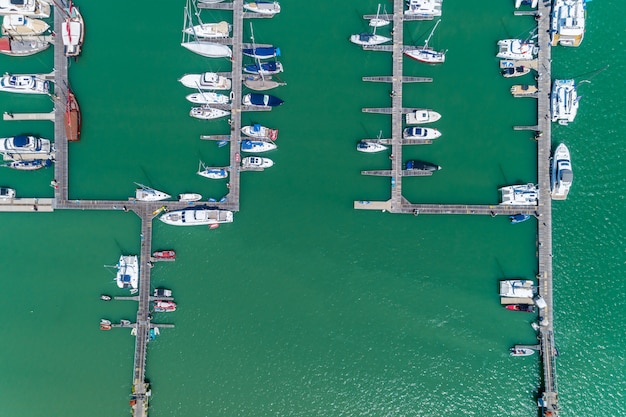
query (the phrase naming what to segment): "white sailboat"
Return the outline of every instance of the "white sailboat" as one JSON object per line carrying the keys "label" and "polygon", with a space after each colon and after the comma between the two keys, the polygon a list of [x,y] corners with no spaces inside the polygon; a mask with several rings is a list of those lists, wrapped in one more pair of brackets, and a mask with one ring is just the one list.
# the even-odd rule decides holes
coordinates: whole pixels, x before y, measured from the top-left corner
{"label": "white sailboat", "polygon": [[446,51],[436,51],[432,48],[428,46],[428,44],[438,25],[442,21],[439,19],[426,40],[423,47],[411,48],[404,51],[404,54],[411,58],[422,62],[434,64],[439,63],[443,63],[445,60],[445,55]]}
{"label": "white sailboat", "polygon": [[[375,34],[378,26],[373,26],[373,30],[372,33],[364,33],[351,35],[350,40],[353,43],[363,46],[377,45],[385,43],[391,41],[391,38]],[[377,13],[377,17],[373,20],[378,20],[379,18],[380,4]]]}
{"label": "white sailboat", "polygon": [[[372,19],[369,20],[369,26],[372,27],[382,27],[387,25],[391,23],[390,20],[389,20],[379,17],[380,5],[379,3],[378,5],[378,9],[376,18]],[[383,13],[385,16],[387,15],[386,10],[385,8]]]}
{"label": "white sailboat", "polygon": [[155,189],[151,188],[139,183],[134,183],[140,188],[136,189],[135,199],[139,201],[158,201],[168,199],[171,197],[170,195]]}
{"label": "white sailboat", "polygon": [[[272,89],[281,86],[286,85],[286,83],[274,80],[272,75],[264,74],[260,60],[255,54],[255,61],[257,62],[257,66],[259,70],[257,74],[249,74],[244,75],[243,82],[244,85],[249,88],[256,91],[263,91]],[[255,41],[252,23],[250,23],[252,51],[257,51]]]}
{"label": "white sailboat", "polygon": [[[184,28],[183,32],[201,39],[223,38],[227,38],[230,34],[232,27],[228,22],[224,21],[213,23],[203,23],[200,16],[200,13],[195,3],[193,3],[194,13],[197,19],[198,23],[197,25],[190,25]],[[187,7],[191,4],[188,0]]]}
{"label": "white sailboat", "polygon": [[[183,30],[183,36],[181,46],[199,55],[212,58],[220,58],[224,57],[228,58],[232,58],[232,50],[226,45],[217,43],[197,40],[199,39],[194,30],[191,35]],[[188,28],[192,23],[191,15],[188,6],[185,6],[184,23],[183,28]]]}

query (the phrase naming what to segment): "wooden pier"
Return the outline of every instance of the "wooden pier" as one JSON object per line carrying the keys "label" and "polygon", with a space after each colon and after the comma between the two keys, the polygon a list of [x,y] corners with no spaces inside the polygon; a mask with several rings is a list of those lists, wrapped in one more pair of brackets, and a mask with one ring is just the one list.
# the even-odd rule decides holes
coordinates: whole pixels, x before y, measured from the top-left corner
{"label": "wooden pier", "polygon": [[3,121],[22,121],[26,120],[30,121],[41,120],[55,121],[56,116],[55,111],[44,113],[21,113],[3,112]]}

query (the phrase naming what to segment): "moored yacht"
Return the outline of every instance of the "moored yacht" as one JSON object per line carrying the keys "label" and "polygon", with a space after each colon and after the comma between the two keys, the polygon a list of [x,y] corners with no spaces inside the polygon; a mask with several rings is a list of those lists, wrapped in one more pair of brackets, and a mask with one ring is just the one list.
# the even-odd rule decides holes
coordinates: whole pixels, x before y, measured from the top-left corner
{"label": "moored yacht", "polygon": [[134,183],[140,188],[136,188],[135,199],[139,201],[158,201],[168,199],[171,197],[170,195],[155,189],[146,186],[138,183]]}
{"label": "moored yacht", "polygon": [[257,63],[244,66],[243,69],[244,72],[252,74],[267,75],[277,74],[278,73],[283,72],[283,67],[281,63],[277,61],[271,61],[269,62]]}
{"label": "moored yacht", "polygon": [[557,200],[565,200],[569,192],[573,179],[573,173],[571,163],[569,150],[565,144],[561,143],[557,147],[551,160],[551,183],[552,199]]}
{"label": "moored yacht", "polygon": [[498,52],[496,56],[500,58],[512,60],[531,60],[535,58],[537,53],[537,47],[533,41],[517,39],[506,39],[498,41]]}
{"label": "moored yacht", "polygon": [[274,15],[280,13],[281,10],[279,2],[275,1],[265,1],[262,0],[248,3],[244,3],[243,6],[246,11],[255,12],[260,14],[269,15]]}
{"label": "moored yacht", "polygon": [[426,40],[423,46],[419,47],[408,47],[404,50],[404,54],[409,57],[418,61],[432,64],[436,64],[445,62],[445,55],[446,51],[436,51],[432,48],[428,46],[428,44],[437,27],[441,21],[441,19],[439,19]]}
{"label": "moored yacht", "polygon": [[272,107],[279,106],[283,104],[283,100],[277,97],[271,95],[267,95],[256,93],[251,93],[245,95],[242,100],[242,104],[249,106]]}
{"label": "moored yacht", "polygon": [[201,200],[202,199],[202,195],[197,193],[182,193],[178,195],[178,201],[181,202],[187,202],[189,203]]}
{"label": "moored yacht", "polygon": [[499,295],[502,297],[525,298],[532,299],[535,293],[536,288],[532,280],[516,279],[511,280],[500,280],[500,286]]}
{"label": "moored yacht", "polygon": [[228,177],[228,170],[225,168],[207,167],[201,160],[198,169],[197,174],[206,178],[213,179],[224,179]]}
{"label": "moored yacht", "polygon": [[408,7],[409,8],[403,12],[407,16],[414,16],[420,19],[425,20],[433,19],[435,17],[441,16],[442,12],[442,6],[443,0],[407,0],[406,2]]}
{"label": "moored yacht", "polygon": [[203,105],[199,107],[193,107],[190,111],[190,116],[195,118],[207,120],[219,118],[227,116],[231,113],[228,111],[211,107],[208,105]]}
{"label": "moored yacht", "polygon": [[267,158],[255,156],[250,156],[242,159],[241,163],[243,168],[268,168],[273,166],[274,164],[273,160]]}
{"label": "moored yacht", "polygon": [[200,74],[186,74],[177,81],[181,82],[185,86],[193,89],[212,90],[231,90],[231,81],[230,79],[213,72],[205,72]]}
{"label": "moored yacht", "polygon": [[388,149],[388,147],[380,143],[373,141],[359,141],[356,148],[358,152],[370,153],[374,153],[382,151]]}
{"label": "moored yacht", "polygon": [[418,109],[406,114],[405,118],[406,124],[422,124],[434,122],[441,118],[441,114],[432,110],[428,109]]}
{"label": "moored yacht", "polygon": [[214,23],[202,23],[198,25],[187,27],[182,31],[190,35],[194,35],[198,38],[205,38],[209,39],[214,38],[225,38],[229,36],[232,29],[232,27],[229,23],[225,21]]}
{"label": "moored yacht", "polygon": [[264,140],[243,140],[241,143],[241,152],[264,152],[276,149],[277,145],[273,142]]}
{"label": "moored yacht", "polygon": [[502,195],[502,200],[501,205],[537,205],[538,201],[538,195],[539,191],[537,185],[530,183],[528,184],[507,186],[500,188]]}
{"label": "moored yacht", "polygon": [[85,28],[84,21],[77,7],[72,4],[69,9],[66,10],[66,18],[62,25],[62,40],[64,47],[64,52],[66,57],[75,57],[80,55],[81,50],[84,39]]}
{"label": "moored yacht", "polygon": [[207,208],[195,208],[191,209],[175,210],[161,215],[160,220],[165,223],[170,225],[181,226],[208,225],[224,223],[229,223],[233,221],[233,215],[232,211]]}
{"label": "moored yacht", "polygon": [[418,160],[410,160],[406,162],[406,170],[432,171],[433,172],[441,169],[441,166],[429,162]]}
{"label": "moored yacht", "polygon": [[363,46],[378,45],[391,41],[392,39],[389,37],[382,36],[374,33],[363,33],[359,34],[355,34],[350,36],[350,41],[355,44]]}
{"label": "moored yacht", "polygon": [[232,57],[232,50],[226,45],[210,42],[201,41],[195,40],[187,42],[182,42],[181,45],[187,49],[199,55],[211,58],[228,58]]}
{"label": "moored yacht", "polygon": [[586,0],[555,0],[552,7],[550,35],[551,33],[551,43],[554,47],[558,44],[575,47],[579,46],[583,39],[585,30],[585,16]]}
{"label": "moored yacht", "polygon": [[573,122],[576,116],[578,108],[578,103],[580,98],[577,94],[575,80],[571,79],[561,80],[555,78],[553,85],[551,96],[551,114],[553,122],[557,122],[562,125],[566,125],[571,122]]}
{"label": "moored yacht", "polygon": [[51,140],[28,135],[19,135],[17,136],[4,138],[0,138],[0,153],[11,154],[48,154],[52,152]]}
{"label": "moored yacht", "polygon": [[34,75],[16,75],[6,74],[0,78],[0,91],[28,94],[49,94],[49,82]]}
{"label": "moored yacht", "polygon": [[0,0],[0,15],[8,15],[15,14],[39,18],[46,18],[50,17],[50,5],[47,1],[39,0]]}
{"label": "moored yacht", "polygon": [[127,256],[121,255],[116,267],[118,270],[116,277],[116,281],[119,288],[137,289],[139,280],[139,268],[137,255]]}
{"label": "moored yacht", "polygon": [[435,128],[413,127],[409,127],[404,129],[403,134],[403,139],[435,139],[441,136],[441,132]]}
{"label": "moored yacht", "polygon": [[2,23],[2,34],[12,36],[35,36],[40,35],[47,31],[50,27],[49,24],[44,21],[39,19],[35,19],[21,15],[4,15]]}
{"label": "moored yacht", "polygon": [[230,100],[228,95],[221,94],[212,92],[200,91],[200,92],[187,95],[185,98],[189,101],[196,104],[228,104]]}
{"label": "moored yacht", "polygon": [[11,56],[29,56],[45,50],[50,46],[50,43],[43,40],[13,38],[12,36],[0,37],[0,53]]}
{"label": "moored yacht", "polygon": [[254,46],[250,48],[242,48],[242,54],[256,59],[271,59],[280,56],[281,54],[280,48],[273,46],[258,46],[256,47]]}
{"label": "moored yacht", "polygon": [[263,139],[276,140],[278,133],[278,129],[273,129],[263,126],[259,124],[255,124],[242,127],[241,132],[246,136],[258,139]]}
{"label": "moored yacht", "polygon": [[528,356],[533,355],[535,351],[533,349],[525,348],[511,348],[510,351],[510,355],[513,356]]}

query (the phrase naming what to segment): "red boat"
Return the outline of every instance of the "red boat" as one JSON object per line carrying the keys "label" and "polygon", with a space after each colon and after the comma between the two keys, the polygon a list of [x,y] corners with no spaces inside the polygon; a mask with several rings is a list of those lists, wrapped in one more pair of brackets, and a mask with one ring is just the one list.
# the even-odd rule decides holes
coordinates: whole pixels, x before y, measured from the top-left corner
{"label": "red boat", "polygon": [[68,93],[66,107],[66,112],[64,118],[65,124],[66,136],[68,141],[80,141],[81,122],[82,124],[80,109],[78,103],[74,94],[68,89]]}
{"label": "red boat", "polygon": [[153,252],[152,257],[159,260],[163,259],[172,260],[176,258],[176,254],[174,250],[166,250],[162,251],[157,251]]}
{"label": "red boat", "polygon": [[510,304],[505,306],[506,309],[514,311],[518,311],[532,313],[536,310],[535,309],[534,305],[528,304]]}
{"label": "red boat", "polygon": [[154,311],[157,312],[172,312],[176,310],[176,303],[169,301],[156,301],[154,304]]}

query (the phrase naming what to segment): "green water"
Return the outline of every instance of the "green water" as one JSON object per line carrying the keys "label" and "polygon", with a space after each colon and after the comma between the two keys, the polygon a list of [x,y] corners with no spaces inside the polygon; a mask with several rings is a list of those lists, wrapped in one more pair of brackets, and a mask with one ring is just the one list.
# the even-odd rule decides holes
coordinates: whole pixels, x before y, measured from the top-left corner
{"label": "green water", "polygon": [[[176,323],[149,346],[147,375],[154,385],[150,416],[230,417],[235,416],[533,416],[539,380],[538,358],[509,358],[507,348],[516,343],[534,343],[533,316],[502,311],[497,294],[498,278],[535,276],[535,221],[511,227],[506,218],[447,216],[403,216],[352,210],[352,200],[389,198],[389,179],[360,176],[360,170],[389,167],[387,156],[359,154],[353,149],[360,138],[391,134],[388,116],[362,114],[361,107],[389,106],[389,85],[361,82],[361,76],[391,73],[389,54],[363,51],[346,41],[350,34],[368,29],[360,15],[376,11],[376,2],[334,2],[321,0],[312,8],[286,2],[275,19],[253,22],[256,40],[281,46],[287,86],[273,91],[287,103],[270,113],[246,113],[242,120],[279,128],[278,150],[269,155],[277,165],[262,173],[242,173],[241,209],[234,223],[209,232],[206,228],[175,228],[154,222],[154,248],[177,250],[177,262],[154,266],[152,283],[173,289],[179,308],[175,313],[157,315],[156,321]],[[0,214],[4,227],[0,239],[4,262],[0,362],[0,417],[89,415],[93,416],[128,415],[134,340],[125,330],[98,331],[99,318],[133,318],[134,302],[100,303],[99,293],[119,294],[109,268],[121,254],[139,252],[140,221],[133,213],[60,211],[49,214]],[[571,150],[576,179],[567,201],[554,203],[555,338],[561,354],[556,367],[563,416],[626,415],[624,404],[624,235],[623,92],[626,55],[613,38],[623,31],[623,2],[590,2],[585,41],[578,49],[553,48],[554,77],[592,80],[580,85],[581,108],[574,124],[553,128],[554,144],[564,140]],[[208,164],[226,165],[227,150],[198,136],[228,132],[227,120],[201,121],[188,117],[187,90],[176,81],[183,73],[229,70],[228,62],[197,57],[180,46],[183,2],[115,2],[84,1],[79,5],[88,25],[84,53],[70,68],[71,85],[79,98],[84,119],[82,141],[70,145],[70,198],[127,199],[139,181],[173,194],[192,191],[219,198],[227,192],[225,182],[212,182],[195,175],[199,158]],[[536,181],[535,143],[511,125],[534,124],[535,104],[531,99],[512,99],[507,89],[514,83],[498,76],[495,42],[504,37],[525,36],[534,24],[531,17],[513,17],[513,2],[493,2],[488,10],[473,3],[448,1],[431,45],[448,50],[446,64],[432,67],[406,60],[405,75],[434,77],[434,83],[405,86],[405,106],[431,107],[444,115],[436,125],[444,134],[434,145],[405,148],[405,159],[422,158],[444,167],[431,178],[406,178],[402,186],[409,201],[429,203],[498,203],[497,187],[507,183]],[[52,170],[27,173],[1,170],[0,181],[24,196],[51,196]],[[0,58],[0,65],[10,73],[51,71],[51,50],[25,59]],[[50,111],[49,98],[2,95],[2,111]],[[3,137],[26,132],[52,137],[50,122],[1,122]],[[434,22],[405,23],[405,43],[423,43]],[[204,11],[204,21],[218,21],[229,14]]]}

